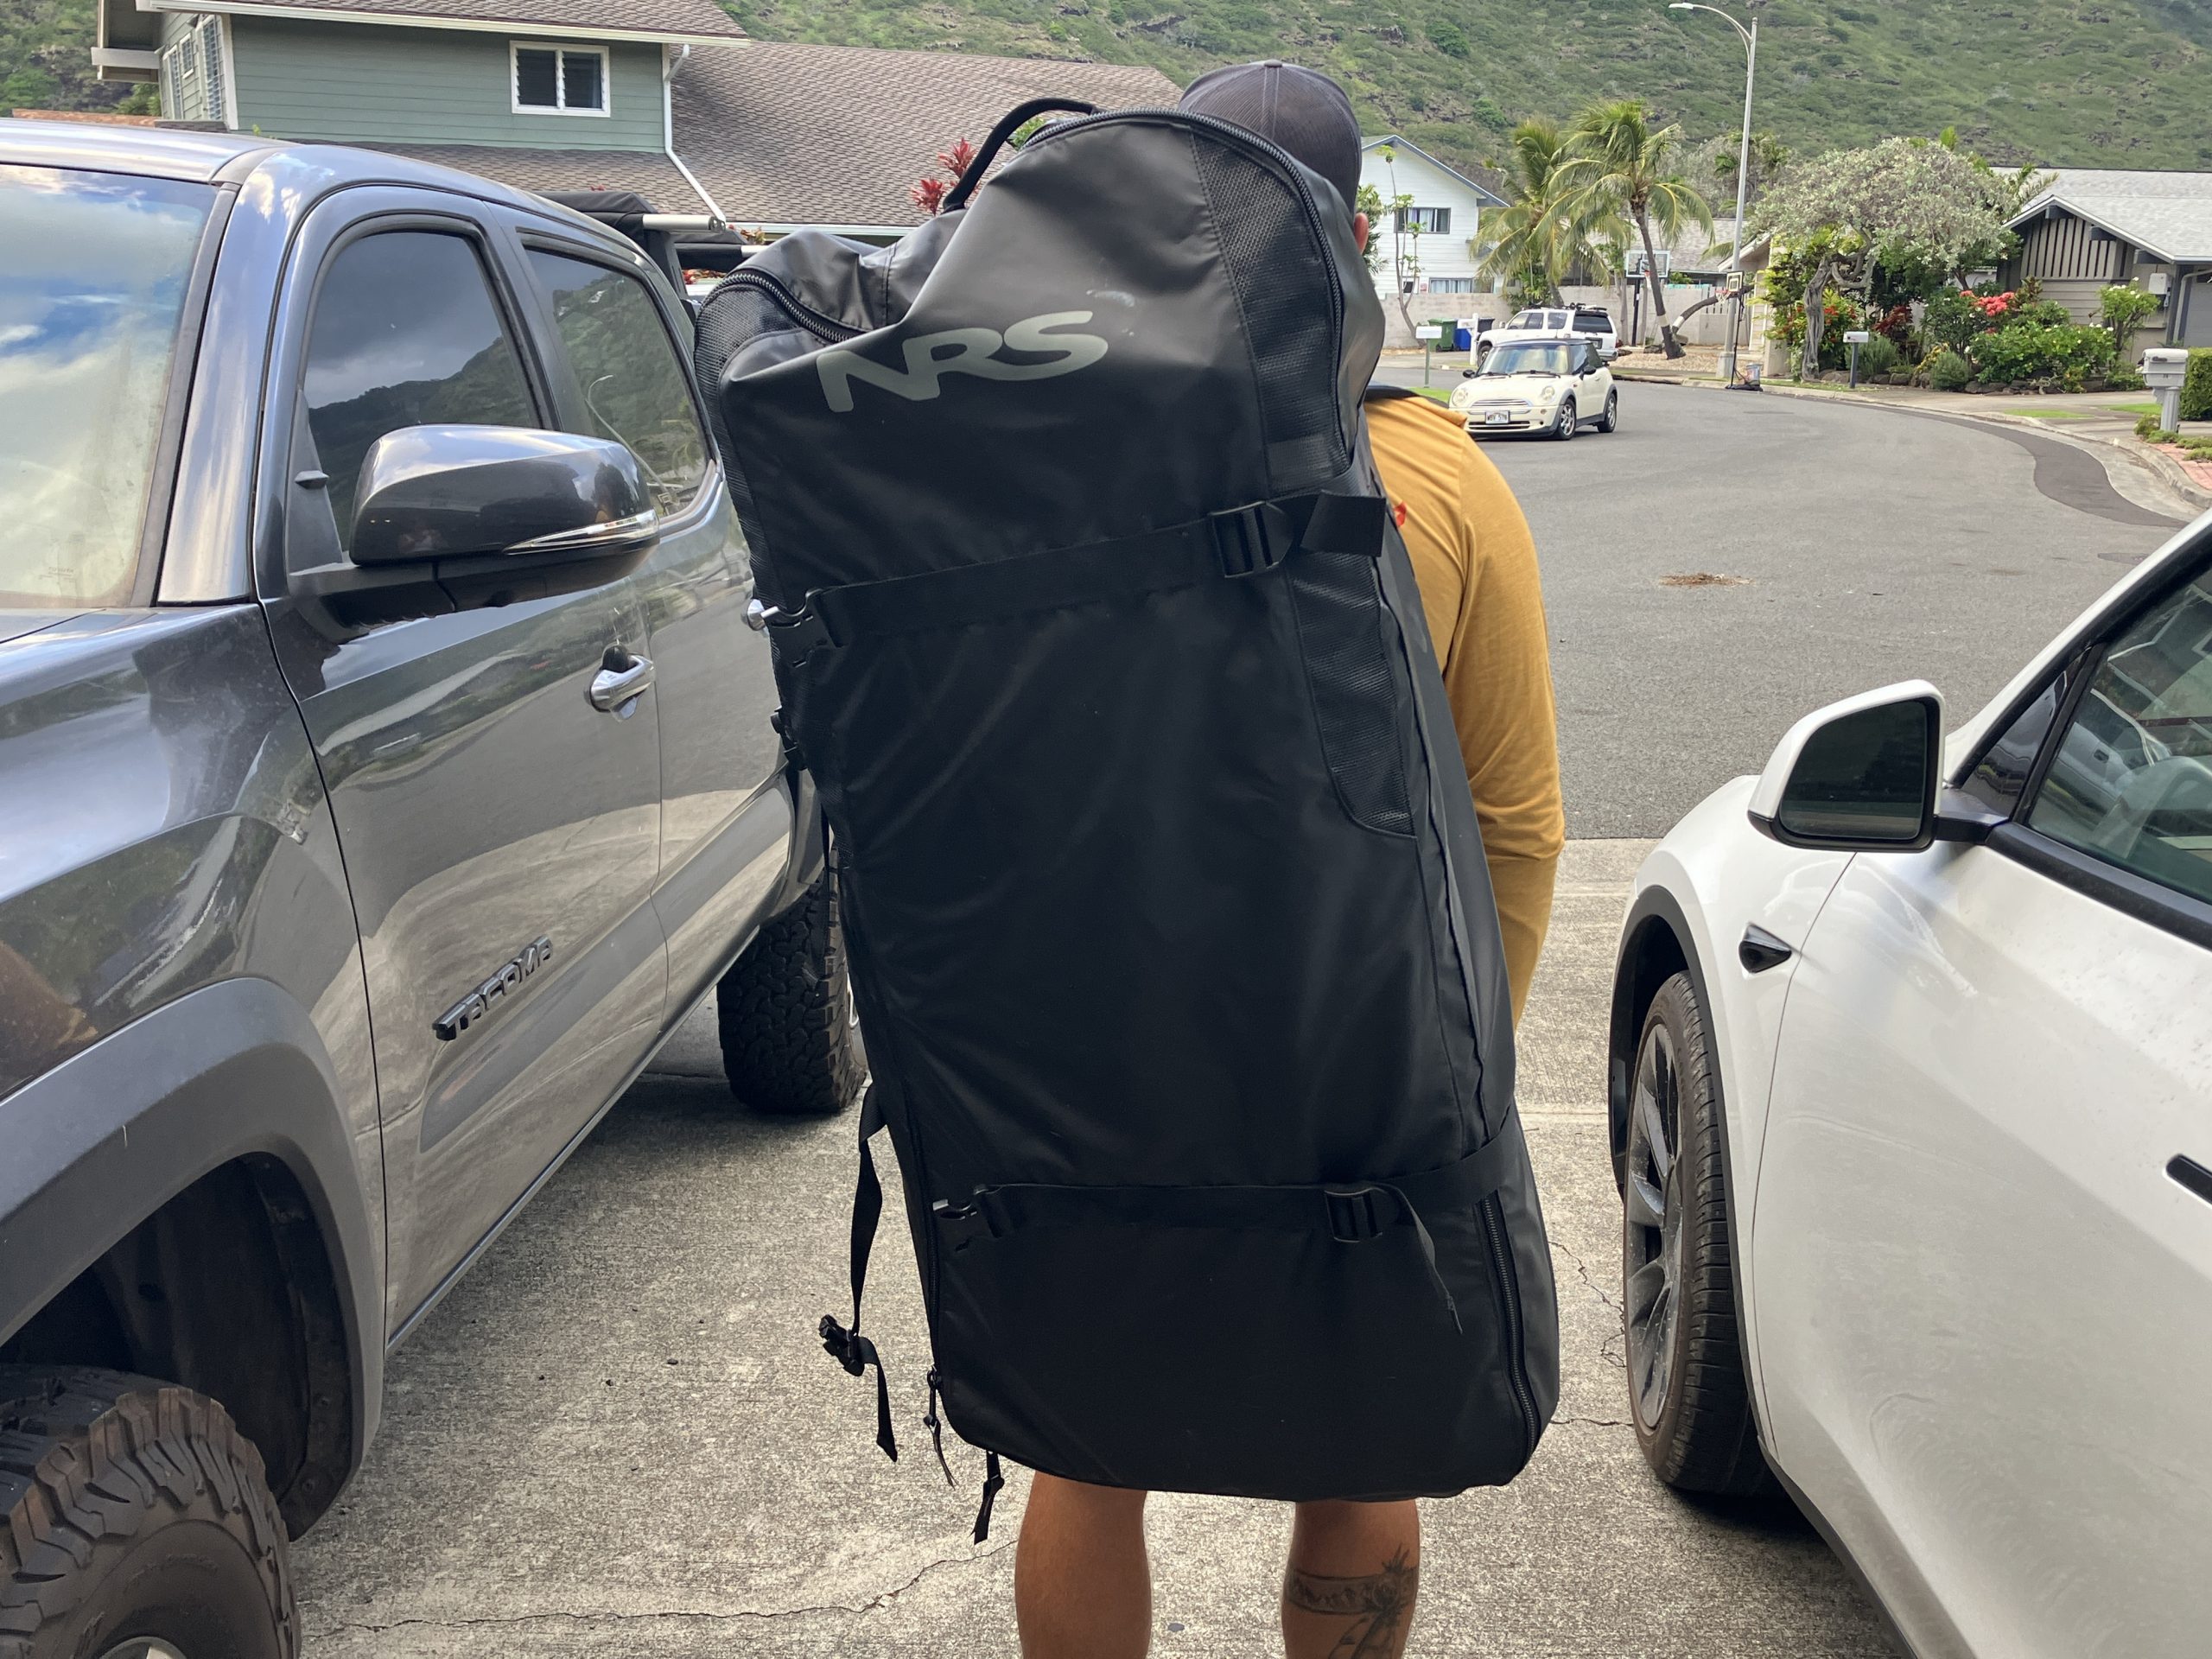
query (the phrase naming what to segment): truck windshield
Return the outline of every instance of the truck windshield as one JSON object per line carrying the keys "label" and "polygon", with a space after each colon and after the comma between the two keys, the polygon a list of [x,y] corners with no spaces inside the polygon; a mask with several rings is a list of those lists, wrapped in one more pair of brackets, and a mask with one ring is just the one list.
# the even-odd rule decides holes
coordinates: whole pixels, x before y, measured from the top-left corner
{"label": "truck windshield", "polygon": [[79,608],[126,603],[136,582],[143,523],[172,361],[195,251],[215,198],[209,186],[44,167],[0,167],[0,608]]}

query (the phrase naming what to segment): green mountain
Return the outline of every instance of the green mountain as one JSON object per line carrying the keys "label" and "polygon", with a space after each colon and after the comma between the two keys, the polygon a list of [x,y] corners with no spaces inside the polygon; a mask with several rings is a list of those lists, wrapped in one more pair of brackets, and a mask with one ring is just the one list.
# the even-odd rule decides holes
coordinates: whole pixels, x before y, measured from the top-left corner
{"label": "green mountain", "polygon": [[[1523,114],[1564,117],[1597,96],[1642,96],[1696,139],[1735,130],[1740,114],[1742,57],[1736,36],[1714,16],[1669,11],[1661,0],[724,0],[747,28],[762,38],[1153,63],[1181,81],[1217,63],[1275,54],[1327,69],[1351,87],[1364,120],[1463,162],[1496,160],[1506,130]],[[1955,126],[1967,143],[1993,160],[2068,166],[2212,168],[2212,0],[1763,0],[1757,123],[1802,153]],[[93,0],[0,0],[0,111],[20,105],[74,108],[112,104],[130,89],[94,85],[88,73]]]}
{"label": "green mountain", "polygon": [[0,117],[17,108],[85,110],[117,107],[136,89],[128,84],[95,82],[89,53],[94,39],[97,0],[0,0]]}
{"label": "green mountain", "polygon": [[[1274,55],[1327,69],[1351,87],[1364,122],[1465,162],[1497,158],[1504,130],[1524,114],[1564,117],[1598,96],[1642,96],[1696,138],[1736,130],[1740,120],[1744,59],[1738,37],[1716,16],[1672,11],[1657,0],[724,0],[747,28],[764,39],[938,48],[1154,64],[1182,82],[1213,64]],[[1762,31],[1756,122],[1801,153],[1955,126],[1967,143],[1995,161],[2088,167],[2212,168],[2212,0],[1770,0],[1756,7]]]}

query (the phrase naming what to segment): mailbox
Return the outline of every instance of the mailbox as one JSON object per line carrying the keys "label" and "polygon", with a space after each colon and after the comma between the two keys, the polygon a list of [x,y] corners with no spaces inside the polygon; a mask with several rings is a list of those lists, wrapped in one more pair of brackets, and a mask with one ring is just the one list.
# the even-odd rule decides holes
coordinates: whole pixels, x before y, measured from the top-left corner
{"label": "mailbox", "polygon": [[2171,431],[2178,426],[2181,391],[2187,375],[2190,355],[2189,350],[2177,348],[2152,348],[2145,350],[2140,365],[2146,388],[2158,394],[2161,406],[2159,420],[2162,428]]}
{"label": "mailbox", "polygon": [[2185,348],[2151,348],[2145,352],[2141,364],[2141,370],[2147,387],[2155,390],[2181,386],[2185,379],[2190,354]]}
{"label": "mailbox", "polygon": [[2190,373],[2190,353],[2166,345],[2155,345],[2144,353],[2144,384],[2155,390],[2183,383]]}

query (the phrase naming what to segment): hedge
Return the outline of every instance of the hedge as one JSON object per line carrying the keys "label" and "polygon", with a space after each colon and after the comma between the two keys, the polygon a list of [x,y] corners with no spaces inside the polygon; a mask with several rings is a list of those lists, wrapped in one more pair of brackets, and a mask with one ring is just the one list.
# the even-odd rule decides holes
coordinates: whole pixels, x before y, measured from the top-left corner
{"label": "hedge", "polygon": [[2113,365],[2116,348],[2111,332],[2100,327],[2049,322],[2040,318],[2022,318],[1973,340],[1968,353],[1978,378],[1984,385],[2004,386],[2034,380],[2056,380],[2069,390],[2078,390],[2090,380],[2100,379]]}
{"label": "hedge", "polygon": [[2185,380],[2180,393],[2179,415],[2183,420],[2212,420],[2212,348],[2199,348],[2190,353]]}

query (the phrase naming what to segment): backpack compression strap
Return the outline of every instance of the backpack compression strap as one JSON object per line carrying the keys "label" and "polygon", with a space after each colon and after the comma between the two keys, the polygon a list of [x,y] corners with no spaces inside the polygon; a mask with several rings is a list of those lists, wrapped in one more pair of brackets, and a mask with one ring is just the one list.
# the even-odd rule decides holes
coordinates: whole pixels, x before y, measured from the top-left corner
{"label": "backpack compression strap", "polygon": [[883,1205],[883,1192],[868,1143],[874,1132],[883,1127],[882,1111],[872,1083],[864,1095],[860,1115],[859,1135],[860,1169],[851,1217],[850,1276],[855,1315],[850,1327],[841,1325],[832,1315],[823,1315],[817,1328],[825,1350],[850,1376],[860,1376],[872,1365],[875,1370],[877,1387],[877,1445],[895,1463],[898,1454],[886,1375],[874,1344],[861,1333],[861,1306],[868,1263]]}
{"label": "backpack compression strap", "polygon": [[1412,1228],[1446,1311],[1459,1326],[1457,1306],[1437,1267],[1433,1242],[1422,1216],[1471,1211],[1497,1189],[1512,1173],[1520,1140],[1510,1122],[1480,1149],[1455,1163],[1425,1171],[1362,1181],[1285,1185],[1077,1185],[1023,1183],[978,1187],[963,1201],[938,1200],[932,1206],[932,1219],[966,1236],[1003,1236],[1018,1229],[1040,1226],[1114,1224],[1256,1229],[1315,1232],[1347,1245],[1370,1242],[1395,1224]]}
{"label": "backpack compression strap", "polygon": [[1253,575],[1274,569],[1299,549],[1380,556],[1388,505],[1380,497],[1317,493],[1264,501],[1140,535],[1023,555],[1012,558],[813,591],[802,612],[788,617],[771,613],[768,620],[789,661],[797,662],[818,645],[840,646],[860,639],[934,631],[1092,601]]}

